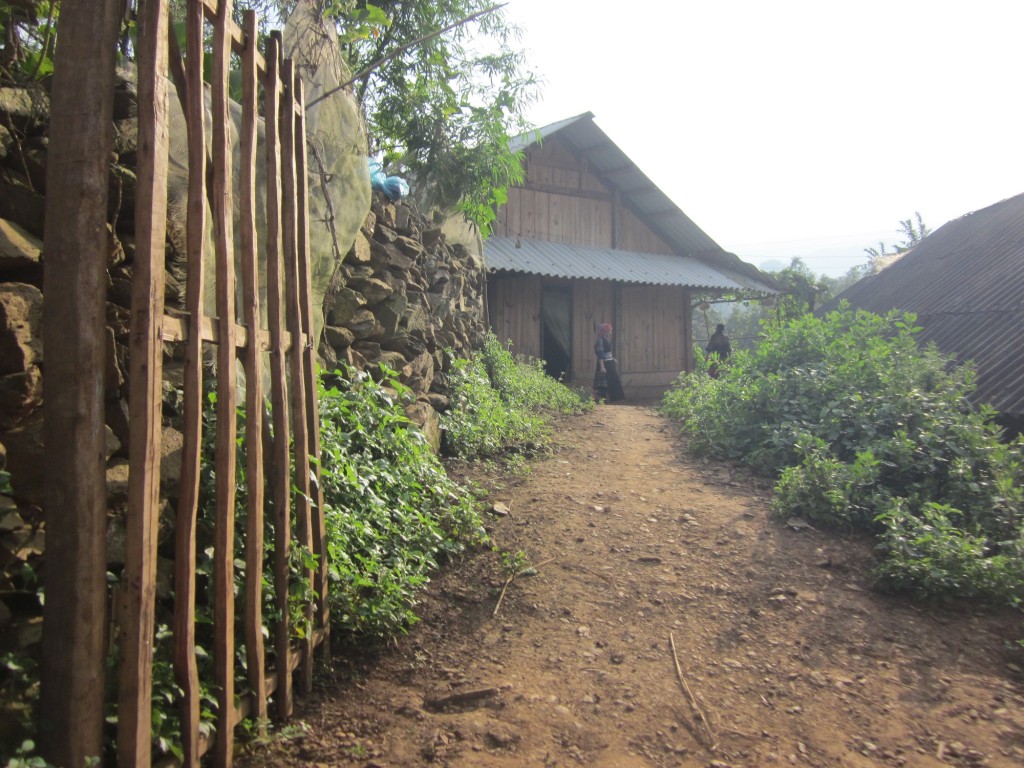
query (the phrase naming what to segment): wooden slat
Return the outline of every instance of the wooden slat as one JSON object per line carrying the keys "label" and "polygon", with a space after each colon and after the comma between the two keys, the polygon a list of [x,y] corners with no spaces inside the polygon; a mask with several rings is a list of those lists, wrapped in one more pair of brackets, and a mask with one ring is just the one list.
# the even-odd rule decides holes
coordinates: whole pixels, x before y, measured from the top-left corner
{"label": "wooden slat", "polygon": [[[60,46],[56,53],[47,180],[44,271],[46,287],[42,325],[45,359],[43,428],[45,435],[45,499],[47,556],[40,732],[41,748],[53,763],[78,765],[102,752],[104,664],[104,628],[106,624],[106,493],[103,449],[106,262],[108,257],[106,214],[109,155],[114,142],[109,117],[113,102],[117,10],[115,2],[90,3],[73,0],[62,5],[59,24]],[[129,628],[134,666],[126,677],[133,699],[140,700],[146,691],[141,675],[150,644],[152,620],[151,580],[126,585],[134,609]],[[135,572],[142,574],[139,555],[149,530],[134,524],[129,541]],[[7,52],[18,38],[10,25]]]}
{"label": "wooden slat", "polygon": [[245,374],[245,425],[247,510],[246,523],[246,553],[244,621],[248,684],[252,698],[252,712],[262,728],[267,716],[267,701],[265,691],[265,658],[262,615],[262,576],[263,564],[264,488],[262,438],[263,392],[261,369],[261,337],[256,232],[256,154],[258,74],[255,53],[257,25],[255,11],[247,10],[244,17],[244,31],[247,45],[242,58],[243,89],[239,179],[240,209],[239,227],[243,297],[243,313],[246,324],[252,330],[253,342],[245,345],[243,358]]}
{"label": "wooden slat", "polygon": [[267,287],[268,325],[270,338],[271,400],[273,427],[273,474],[271,484],[275,520],[274,565],[275,606],[279,617],[274,630],[274,640],[277,688],[275,693],[276,717],[282,720],[291,716],[293,706],[290,670],[288,666],[290,627],[288,607],[289,583],[289,552],[291,544],[290,517],[290,490],[291,486],[289,445],[290,425],[286,363],[282,340],[284,333],[282,298],[281,174],[282,166],[280,139],[281,86],[279,64],[281,45],[280,33],[274,32],[266,45],[267,70],[264,89],[264,106],[267,200]]}
{"label": "wooden slat", "polygon": [[[164,341],[173,342],[182,342],[188,340],[189,336],[190,319],[180,316],[164,315],[162,323],[162,337]],[[201,340],[217,344],[220,338],[218,327],[214,322],[213,318],[202,316],[199,321]],[[247,349],[249,341],[248,326],[235,323],[235,341],[236,349],[243,350]],[[258,331],[258,348],[265,352],[271,350],[271,341],[265,333]],[[284,350],[290,348],[292,341],[292,334],[285,331],[282,338],[282,343]],[[303,344],[309,343],[304,335],[299,342]]]}
{"label": "wooden slat", "polygon": [[[299,190],[298,176],[295,103],[296,81],[293,62],[289,59],[282,63],[282,79],[284,86],[284,107],[281,128],[283,165],[282,182],[283,214],[282,218],[283,250],[285,270],[286,317],[289,329],[294,333],[302,333],[298,261],[298,214],[297,197]],[[288,369],[290,373],[292,422],[294,436],[296,535],[300,545],[312,552],[311,513],[310,495],[311,491],[305,387],[302,346],[294,345],[288,353]],[[307,653],[299,675],[300,690],[306,694],[312,687],[312,653]],[[304,575],[313,587],[313,573],[309,571]],[[306,618],[313,618],[310,605]]]}
{"label": "wooden slat", "polygon": [[[181,708],[183,764],[187,766],[198,765],[199,713],[199,682],[195,650],[196,538],[201,453],[203,384],[202,359],[202,335],[193,329],[186,342],[183,378],[183,443],[176,526],[174,633],[174,663],[176,679],[183,692]],[[193,2],[188,5],[186,28],[186,75],[189,183],[187,196],[186,249],[187,272],[185,305],[194,324],[202,319],[205,292],[203,262],[206,221],[206,184],[205,106],[203,96],[203,10]]]}
{"label": "wooden slat", "polygon": [[[237,25],[230,17],[227,21],[227,33],[230,40],[232,51],[240,55],[245,55],[247,32]],[[216,21],[218,4],[224,0],[200,0],[204,9],[205,15],[210,21]],[[255,55],[255,65],[258,73],[265,73],[265,60],[256,50]]]}
{"label": "wooden slat", "polygon": [[[151,765],[152,666],[156,588],[156,561],[161,443],[162,366],[161,319],[163,313],[168,149],[167,37],[169,28],[166,3],[159,0],[145,4],[139,11],[138,149],[136,213],[136,254],[133,266],[132,312],[129,377],[130,387],[129,488],[127,546],[124,578],[130,616],[123,629],[117,756],[120,767]],[[98,114],[108,114],[98,104]],[[83,283],[78,290],[90,290]]]}
{"label": "wooden slat", "polygon": [[233,229],[232,156],[228,126],[230,115],[228,109],[231,45],[229,24],[232,8],[231,0],[221,0],[214,24],[213,47],[212,97],[213,220],[216,280],[216,305],[220,342],[217,347],[217,380],[215,463],[214,591],[214,639],[213,643],[214,677],[218,703],[216,744],[213,753],[213,765],[225,768],[232,763],[233,741],[235,643],[234,548],[237,455],[236,448],[237,421],[235,323],[236,313]]}
{"label": "wooden slat", "polygon": [[[303,346],[303,371],[309,456],[313,457],[311,497],[312,502],[310,532],[312,552],[317,556],[317,566],[314,578],[313,589],[317,601],[314,626],[329,633],[329,617],[326,540],[320,456],[320,431],[318,407],[318,390],[316,384],[316,346],[313,331],[313,298],[309,235],[307,149],[303,89],[301,81],[296,84],[296,179],[298,187],[298,277],[303,337],[311,341]],[[331,645],[327,641],[324,645],[323,656],[329,658]]]}

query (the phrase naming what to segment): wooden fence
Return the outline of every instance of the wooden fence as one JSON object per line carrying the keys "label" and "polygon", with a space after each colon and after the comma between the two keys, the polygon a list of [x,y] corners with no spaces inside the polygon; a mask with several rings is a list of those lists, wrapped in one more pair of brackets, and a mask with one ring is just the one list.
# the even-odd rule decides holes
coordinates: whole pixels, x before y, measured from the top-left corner
{"label": "wooden fence", "polygon": [[[231,0],[187,0],[187,40],[182,56],[168,19],[167,0],[140,1],[138,190],[130,360],[130,411],[128,551],[117,607],[119,670],[117,751],[119,766],[150,765],[156,587],[156,540],[160,494],[162,367],[164,342],[181,342],[185,347],[183,451],[176,521],[172,666],[183,693],[181,717],[184,764],[193,765],[211,747],[214,765],[231,765],[234,727],[244,716],[288,718],[292,710],[293,671],[301,692],[311,688],[313,649],[329,647],[323,519],[319,467],[319,437],[309,261],[305,121],[302,87],[289,60],[282,60],[280,36],[269,39],[263,56],[257,50],[256,15],[249,11],[241,29],[232,20]],[[205,681],[218,698],[213,734],[209,739],[200,728],[200,682],[196,656],[197,542],[202,437],[203,363],[206,344],[216,347],[215,511],[212,590],[213,616],[212,679]],[[187,278],[184,316],[164,312],[164,288],[168,146],[168,72],[176,86],[188,127]],[[245,543],[242,637],[236,639],[236,506],[238,369],[244,373]],[[308,582],[303,631],[296,634],[289,618],[290,556],[296,543],[317,556],[316,567],[304,569],[300,577]],[[236,218],[228,105],[231,52],[242,61],[242,106]],[[272,511],[274,622],[262,613],[265,508]],[[266,238],[256,241],[256,163],[264,163],[266,184]],[[204,103],[204,39],[212,25],[211,125],[207,131]],[[215,286],[203,285],[208,209],[212,220]],[[246,683],[236,690],[236,645],[245,647]],[[259,265],[266,271],[265,328],[262,322]],[[204,294],[212,288],[216,298],[215,316],[204,315]],[[264,153],[256,152],[260,104],[264,125]],[[269,359],[269,394],[263,391],[261,362]],[[272,623],[272,649],[264,651],[264,626]],[[242,258],[236,275],[236,237]]]}

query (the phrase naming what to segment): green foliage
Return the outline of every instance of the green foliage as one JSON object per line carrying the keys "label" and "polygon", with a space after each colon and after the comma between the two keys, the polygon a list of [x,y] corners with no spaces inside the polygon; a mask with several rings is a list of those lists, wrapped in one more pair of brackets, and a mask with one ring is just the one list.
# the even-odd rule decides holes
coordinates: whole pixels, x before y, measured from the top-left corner
{"label": "green foliage", "polygon": [[875,271],[880,259],[886,256],[892,256],[902,254],[914,247],[930,233],[931,229],[924,223],[920,212],[915,212],[914,217],[900,221],[897,232],[903,236],[902,240],[894,246],[894,250],[888,252],[888,245],[883,241],[879,241],[878,248],[870,247],[863,249],[869,257],[869,271]]}
{"label": "green foliage", "polygon": [[[1021,442],[1001,443],[989,409],[974,410],[965,399],[974,389],[972,369],[956,366],[932,348],[918,348],[913,316],[893,313],[885,317],[842,309],[822,319],[807,315],[782,326],[765,326],[763,340],[756,350],[736,352],[722,367],[721,378],[711,379],[699,363],[697,373],[681,379],[664,398],[663,411],[681,422],[695,450],[717,457],[739,459],[777,477],[775,507],[780,515],[798,514],[827,526],[866,530],[904,543],[886,548],[878,576],[891,584],[930,595],[946,592],[999,599],[1024,589],[1024,582],[987,578],[990,571],[1020,574],[1024,497]],[[986,564],[971,570],[936,547],[989,561],[998,549],[1007,560],[1006,566]],[[929,555],[929,569],[912,563],[914,547]],[[937,532],[927,539],[909,518],[917,519]],[[908,572],[904,580],[897,575],[904,566]]]}
{"label": "green foliage", "polygon": [[369,377],[352,369],[335,373],[320,391],[321,429],[321,462],[327,531],[332,621],[347,635],[385,637],[400,631],[416,620],[413,610],[416,591],[425,584],[440,559],[460,552],[467,543],[481,543],[485,537],[472,495],[449,478],[419,431],[411,428],[399,402],[404,390],[394,379],[378,385]]}
{"label": "green foliage", "polygon": [[[415,176],[418,188],[432,190],[428,198],[442,208],[457,207],[486,234],[494,217],[494,208],[504,202],[507,187],[523,180],[520,158],[509,149],[508,137],[528,130],[524,109],[537,97],[537,77],[526,69],[524,53],[516,48],[521,31],[506,21],[503,10],[496,10],[435,37],[426,37],[492,5],[488,0],[382,0],[374,4],[352,0],[334,0],[327,9],[328,16],[337,20],[350,67],[355,74],[386,59],[356,84],[356,93],[363,104],[369,124],[373,151],[383,152],[385,164],[401,163]],[[407,51],[401,48],[415,42]]]}
{"label": "green foliage", "polygon": [[22,0],[18,2],[0,2],[0,42],[3,46],[0,50],[0,82],[23,84],[34,81],[52,74],[54,61],[59,3],[52,0]]}
{"label": "green foliage", "polygon": [[549,442],[548,415],[554,413],[579,413],[594,407],[590,398],[565,386],[546,375],[541,362],[514,357],[509,350],[490,333],[482,350],[469,359],[454,360],[449,378],[452,404],[442,420],[444,431],[444,449],[450,455],[466,458],[488,457],[513,452],[531,453],[543,450]]}
{"label": "green foliage", "polygon": [[923,597],[939,597],[949,594],[1015,604],[1020,604],[1024,580],[1024,538],[1005,544],[1003,553],[993,554],[986,537],[965,530],[962,512],[947,505],[929,502],[915,510],[906,499],[894,499],[879,519],[885,526],[879,547],[886,555],[876,570],[879,581],[893,589],[912,592]]}

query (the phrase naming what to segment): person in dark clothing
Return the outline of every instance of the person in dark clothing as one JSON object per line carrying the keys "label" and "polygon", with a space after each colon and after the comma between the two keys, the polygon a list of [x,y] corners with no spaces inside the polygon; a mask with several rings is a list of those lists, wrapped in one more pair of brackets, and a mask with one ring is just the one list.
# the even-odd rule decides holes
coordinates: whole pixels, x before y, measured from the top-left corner
{"label": "person in dark clothing", "polygon": [[617,362],[614,358],[610,339],[612,328],[611,323],[602,323],[598,328],[598,336],[594,345],[596,361],[594,379],[594,394],[596,401],[606,399],[611,402],[625,399],[617,367]]}
{"label": "person in dark clothing", "polygon": [[713,378],[718,378],[719,372],[718,367],[718,363],[728,358],[731,354],[731,345],[729,337],[725,333],[725,325],[720,323],[716,327],[716,331],[711,337],[706,347],[706,350],[710,358],[713,358],[709,370],[709,375]]}

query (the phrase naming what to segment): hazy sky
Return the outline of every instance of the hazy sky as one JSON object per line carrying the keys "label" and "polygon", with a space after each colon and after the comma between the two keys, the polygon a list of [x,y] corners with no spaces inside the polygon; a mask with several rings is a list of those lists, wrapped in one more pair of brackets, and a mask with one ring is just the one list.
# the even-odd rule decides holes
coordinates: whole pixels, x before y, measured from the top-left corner
{"label": "hazy sky", "polygon": [[530,118],[538,127],[590,110],[598,124],[681,209],[722,246],[754,264],[801,255],[814,271],[838,274],[866,259],[863,248],[898,241],[897,224],[918,210],[931,228],[1024,191],[1024,0],[643,0],[508,0],[507,17],[524,28],[522,46],[545,83],[542,101],[530,109]]}

